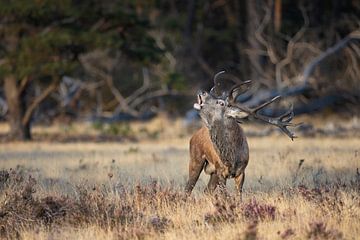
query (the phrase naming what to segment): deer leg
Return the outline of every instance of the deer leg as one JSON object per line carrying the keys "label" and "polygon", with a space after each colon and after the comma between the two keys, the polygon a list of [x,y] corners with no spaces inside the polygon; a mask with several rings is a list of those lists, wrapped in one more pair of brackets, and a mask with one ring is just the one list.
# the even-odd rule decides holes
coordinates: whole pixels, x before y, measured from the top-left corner
{"label": "deer leg", "polygon": [[189,195],[190,195],[203,169],[205,163],[205,159],[199,158],[191,158],[189,166],[189,178],[185,188],[185,192]]}
{"label": "deer leg", "polygon": [[204,192],[206,193],[210,193],[210,194],[214,192],[216,188],[219,184],[219,178],[217,174],[216,173],[212,173],[210,177],[210,179],[208,183],[207,187],[206,187]]}
{"label": "deer leg", "polygon": [[218,184],[221,192],[225,194],[226,194],[226,178],[222,176],[220,176],[218,175],[219,182]]}
{"label": "deer leg", "polygon": [[242,172],[241,174],[235,177],[235,183],[238,193],[240,196],[240,198],[242,194],[242,190],[245,178],[245,172]]}

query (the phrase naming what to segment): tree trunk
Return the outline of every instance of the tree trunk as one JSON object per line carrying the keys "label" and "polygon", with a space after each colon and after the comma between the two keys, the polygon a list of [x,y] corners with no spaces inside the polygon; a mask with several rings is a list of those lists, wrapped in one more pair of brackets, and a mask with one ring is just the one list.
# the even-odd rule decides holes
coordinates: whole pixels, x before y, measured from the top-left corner
{"label": "tree trunk", "polygon": [[280,0],[275,0],[274,13],[274,27],[276,32],[280,32],[281,28],[282,16],[282,1]]}
{"label": "tree trunk", "polygon": [[256,38],[255,33],[259,27],[261,20],[260,15],[259,17],[258,6],[259,2],[256,0],[247,0],[246,2],[247,14],[247,25],[246,29],[247,33],[247,39],[249,46],[253,53],[249,55],[250,66],[251,76],[250,74],[250,79],[257,80],[260,78],[260,72],[263,72],[263,68],[261,60],[261,55],[260,57],[259,52],[262,50],[260,45],[257,39]]}
{"label": "tree trunk", "polygon": [[193,29],[194,24],[195,20],[196,10],[197,0],[190,0],[188,1],[187,12],[188,16],[187,17],[187,22],[186,24],[184,33],[185,37],[188,41],[191,40]]}
{"label": "tree trunk", "polygon": [[15,77],[10,75],[10,76],[5,77],[4,82],[4,89],[9,111],[8,114],[8,122],[10,127],[10,131],[9,135],[12,140],[31,140],[30,121],[23,123],[23,119],[25,111],[25,104],[22,91],[21,93],[18,84],[17,86],[17,81]]}

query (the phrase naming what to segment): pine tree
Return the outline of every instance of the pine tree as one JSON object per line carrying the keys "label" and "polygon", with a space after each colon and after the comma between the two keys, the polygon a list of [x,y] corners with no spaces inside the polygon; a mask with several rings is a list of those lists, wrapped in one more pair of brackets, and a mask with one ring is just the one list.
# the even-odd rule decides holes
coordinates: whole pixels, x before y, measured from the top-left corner
{"label": "pine tree", "polygon": [[[148,21],[138,16],[133,1],[115,1],[107,0],[103,1],[89,0],[1,0],[0,7],[0,78],[4,85],[5,94],[9,109],[8,116],[10,127],[10,138],[20,140],[27,140],[31,139],[30,127],[34,110],[55,90],[63,75],[70,74],[79,69],[79,55],[98,49],[112,49],[116,51],[120,51],[136,61],[157,61],[162,52],[156,46],[155,41],[146,33],[149,26]],[[32,87],[35,83],[42,88],[41,94],[35,95]]]}

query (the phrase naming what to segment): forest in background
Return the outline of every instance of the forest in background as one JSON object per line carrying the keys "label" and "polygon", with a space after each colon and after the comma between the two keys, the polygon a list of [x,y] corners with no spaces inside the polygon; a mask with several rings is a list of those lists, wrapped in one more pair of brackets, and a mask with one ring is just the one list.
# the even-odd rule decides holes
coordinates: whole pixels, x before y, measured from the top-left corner
{"label": "forest in background", "polygon": [[208,89],[213,85],[212,78],[218,71],[226,70],[225,78],[237,81],[253,80],[253,87],[237,100],[250,106],[256,105],[280,94],[285,98],[270,115],[292,101],[295,114],[312,113],[325,109],[331,109],[336,113],[359,114],[357,107],[360,101],[360,2],[352,0],[320,0],[312,1],[270,0],[266,1],[256,0],[209,0],[153,0],[149,1],[125,0],[120,1],[70,0],[0,0],[0,119],[9,122],[10,128],[9,139],[31,139],[31,124],[48,124],[55,120],[121,121],[135,119],[148,119],[160,112],[165,112],[172,116],[183,116],[191,107],[199,88]]}

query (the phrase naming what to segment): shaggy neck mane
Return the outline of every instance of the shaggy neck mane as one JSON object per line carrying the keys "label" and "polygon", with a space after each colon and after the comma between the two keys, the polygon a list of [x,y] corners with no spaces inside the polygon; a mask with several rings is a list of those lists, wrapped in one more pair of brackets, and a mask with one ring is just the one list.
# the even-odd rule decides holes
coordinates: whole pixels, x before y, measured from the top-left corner
{"label": "shaggy neck mane", "polygon": [[215,121],[211,128],[209,130],[210,136],[213,144],[215,148],[223,162],[227,166],[231,166],[239,160],[235,158],[239,155],[235,153],[240,150],[243,142],[243,131],[239,124],[233,119],[229,119],[225,121]]}

